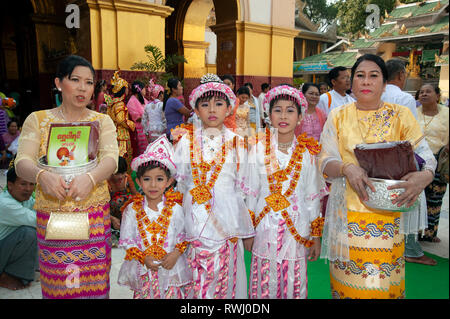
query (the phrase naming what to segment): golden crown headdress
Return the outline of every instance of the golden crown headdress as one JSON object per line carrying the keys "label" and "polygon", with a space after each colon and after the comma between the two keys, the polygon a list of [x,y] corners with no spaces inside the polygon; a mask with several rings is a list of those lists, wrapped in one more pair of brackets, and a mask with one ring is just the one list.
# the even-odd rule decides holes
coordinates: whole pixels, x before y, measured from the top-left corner
{"label": "golden crown headdress", "polygon": [[120,77],[119,74],[120,70],[116,70],[111,80],[111,84],[113,85],[112,92],[115,93],[119,92],[123,87],[128,87],[128,82]]}

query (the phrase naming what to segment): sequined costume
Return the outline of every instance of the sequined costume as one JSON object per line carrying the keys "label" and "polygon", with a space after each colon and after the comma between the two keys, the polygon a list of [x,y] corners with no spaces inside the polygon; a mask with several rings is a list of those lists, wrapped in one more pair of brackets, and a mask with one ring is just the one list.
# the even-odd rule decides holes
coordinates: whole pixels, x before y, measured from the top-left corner
{"label": "sequined costume", "polygon": [[124,102],[124,96],[117,98],[112,99],[105,94],[105,99],[107,102],[108,107],[107,109],[107,113],[113,121],[116,127],[118,147],[119,147],[119,155],[125,158],[129,168],[132,159],[133,153],[130,136],[130,130],[133,131],[135,130],[135,126],[134,122],[129,119],[127,108]]}

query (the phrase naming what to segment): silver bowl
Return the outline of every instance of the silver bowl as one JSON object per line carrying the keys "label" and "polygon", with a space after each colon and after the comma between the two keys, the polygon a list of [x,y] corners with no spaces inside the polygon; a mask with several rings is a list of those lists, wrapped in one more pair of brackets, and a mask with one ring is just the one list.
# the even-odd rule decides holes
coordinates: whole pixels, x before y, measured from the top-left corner
{"label": "silver bowl", "polygon": [[38,161],[37,166],[50,172],[60,175],[64,178],[65,182],[69,184],[75,176],[81,175],[87,173],[93,169],[97,166],[97,158],[94,159],[85,164],[74,166],[51,166],[46,164],[46,156],[42,156]]}
{"label": "silver bowl", "polygon": [[369,199],[366,201],[362,201],[365,205],[373,209],[390,211],[395,212],[406,212],[414,209],[418,204],[417,200],[411,207],[406,207],[406,204],[399,207],[391,202],[405,191],[403,188],[388,190],[387,187],[397,184],[406,182],[405,181],[399,180],[391,180],[375,178],[369,178],[376,190],[375,192],[372,192],[370,188],[366,185],[366,190],[368,194]]}

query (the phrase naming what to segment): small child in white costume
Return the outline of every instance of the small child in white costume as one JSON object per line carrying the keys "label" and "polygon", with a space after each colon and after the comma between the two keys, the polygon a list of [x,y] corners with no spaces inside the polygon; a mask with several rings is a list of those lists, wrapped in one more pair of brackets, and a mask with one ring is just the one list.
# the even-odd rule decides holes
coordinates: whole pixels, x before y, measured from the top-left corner
{"label": "small child in white costume", "polygon": [[167,189],[171,186],[174,180],[171,176],[175,174],[176,167],[173,161],[173,151],[172,146],[164,134],[149,145],[144,153],[132,161],[131,168],[137,172],[137,181],[146,196],[136,195],[124,205],[120,234],[119,247],[126,249],[126,256],[119,273],[118,283],[130,287],[134,292],[134,299],[157,299],[161,298],[172,299],[184,299],[189,295],[192,273],[187,264],[186,256],[184,252],[189,244],[185,239],[184,216],[182,206],[182,194]]}

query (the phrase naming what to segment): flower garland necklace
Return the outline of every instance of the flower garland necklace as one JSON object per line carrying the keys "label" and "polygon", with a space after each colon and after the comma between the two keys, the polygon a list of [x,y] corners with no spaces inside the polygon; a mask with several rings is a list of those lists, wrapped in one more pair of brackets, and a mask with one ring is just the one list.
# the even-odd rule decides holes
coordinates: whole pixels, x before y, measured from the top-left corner
{"label": "flower garland necklace", "polygon": [[[267,177],[271,194],[265,198],[267,205],[257,217],[250,211],[254,224],[255,229],[260,221],[269,213],[271,209],[276,212],[282,210],[281,214],[283,217],[290,232],[296,241],[306,247],[312,247],[313,241],[308,240],[300,236],[294,225],[293,221],[286,210],[290,205],[290,202],[286,199],[292,195],[297,185],[302,167],[303,153],[306,147],[316,154],[320,153],[320,146],[312,138],[307,138],[305,133],[300,135],[297,139],[297,145],[291,156],[290,160],[286,168],[282,170],[280,168],[274,152],[271,152],[270,134],[270,130],[266,127],[266,139],[264,164],[266,169]],[[288,179],[294,169],[294,173],[287,191],[282,195],[282,183]],[[314,236],[318,233],[317,228],[323,225],[323,220],[318,220],[312,223],[312,232]],[[275,174],[270,172],[270,163],[274,163],[275,169]]]}
{"label": "flower garland necklace", "polygon": [[[190,160],[192,168],[192,174],[195,187],[189,191],[192,196],[194,201],[199,205],[205,203],[205,208],[209,215],[212,223],[216,229],[223,237],[227,237],[220,224],[212,213],[212,207],[209,201],[212,197],[210,190],[213,188],[225,162],[227,151],[232,148],[236,149],[238,145],[236,136],[231,141],[225,142],[223,133],[222,138],[222,144],[221,151],[217,152],[212,161],[208,163],[203,160],[203,150],[201,149],[196,153],[200,155],[200,163],[197,163],[194,158],[194,138],[193,133],[194,129],[192,126],[186,128],[188,132],[190,141]],[[214,170],[211,175],[209,182],[206,181],[208,172],[214,167]],[[237,236],[229,239],[232,243],[236,243],[238,239]],[[199,177],[199,169],[202,173]]]}
{"label": "flower garland necklace", "polygon": [[[144,196],[139,194],[135,196],[129,201],[123,205],[124,209],[131,202],[133,202],[133,209],[137,212],[136,217],[138,229],[145,249],[144,253],[136,248],[131,248],[127,250],[125,260],[138,259],[143,265],[145,257],[149,255],[160,261],[167,253],[163,248],[166,240],[168,229],[173,212],[173,206],[177,203],[182,204],[183,196],[181,193],[170,190],[165,193],[166,198],[165,205],[161,213],[155,221],[151,222],[146,213],[144,207]],[[177,246],[174,247],[183,253],[188,245],[187,241],[175,245]],[[152,235],[149,243],[147,235],[146,230]]]}
{"label": "flower garland necklace", "polygon": [[[193,198],[198,204],[202,204],[210,200],[212,197],[210,190],[214,187],[216,181],[221,171],[226,158],[227,148],[227,144],[223,140],[221,151],[217,152],[211,163],[208,163],[203,160],[203,150],[199,150],[200,158],[200,164],[194,160],[194,140],[193,131],[189,131],[190,147],[190,158],[192,169],[193,180],[196,187],[189,191]],[[210,180],[207,183],[207,173],[214,167]],[[205,206],[209,212],[212,206],[208,202]],[[199,176],[199,169],[201,173]]]}

